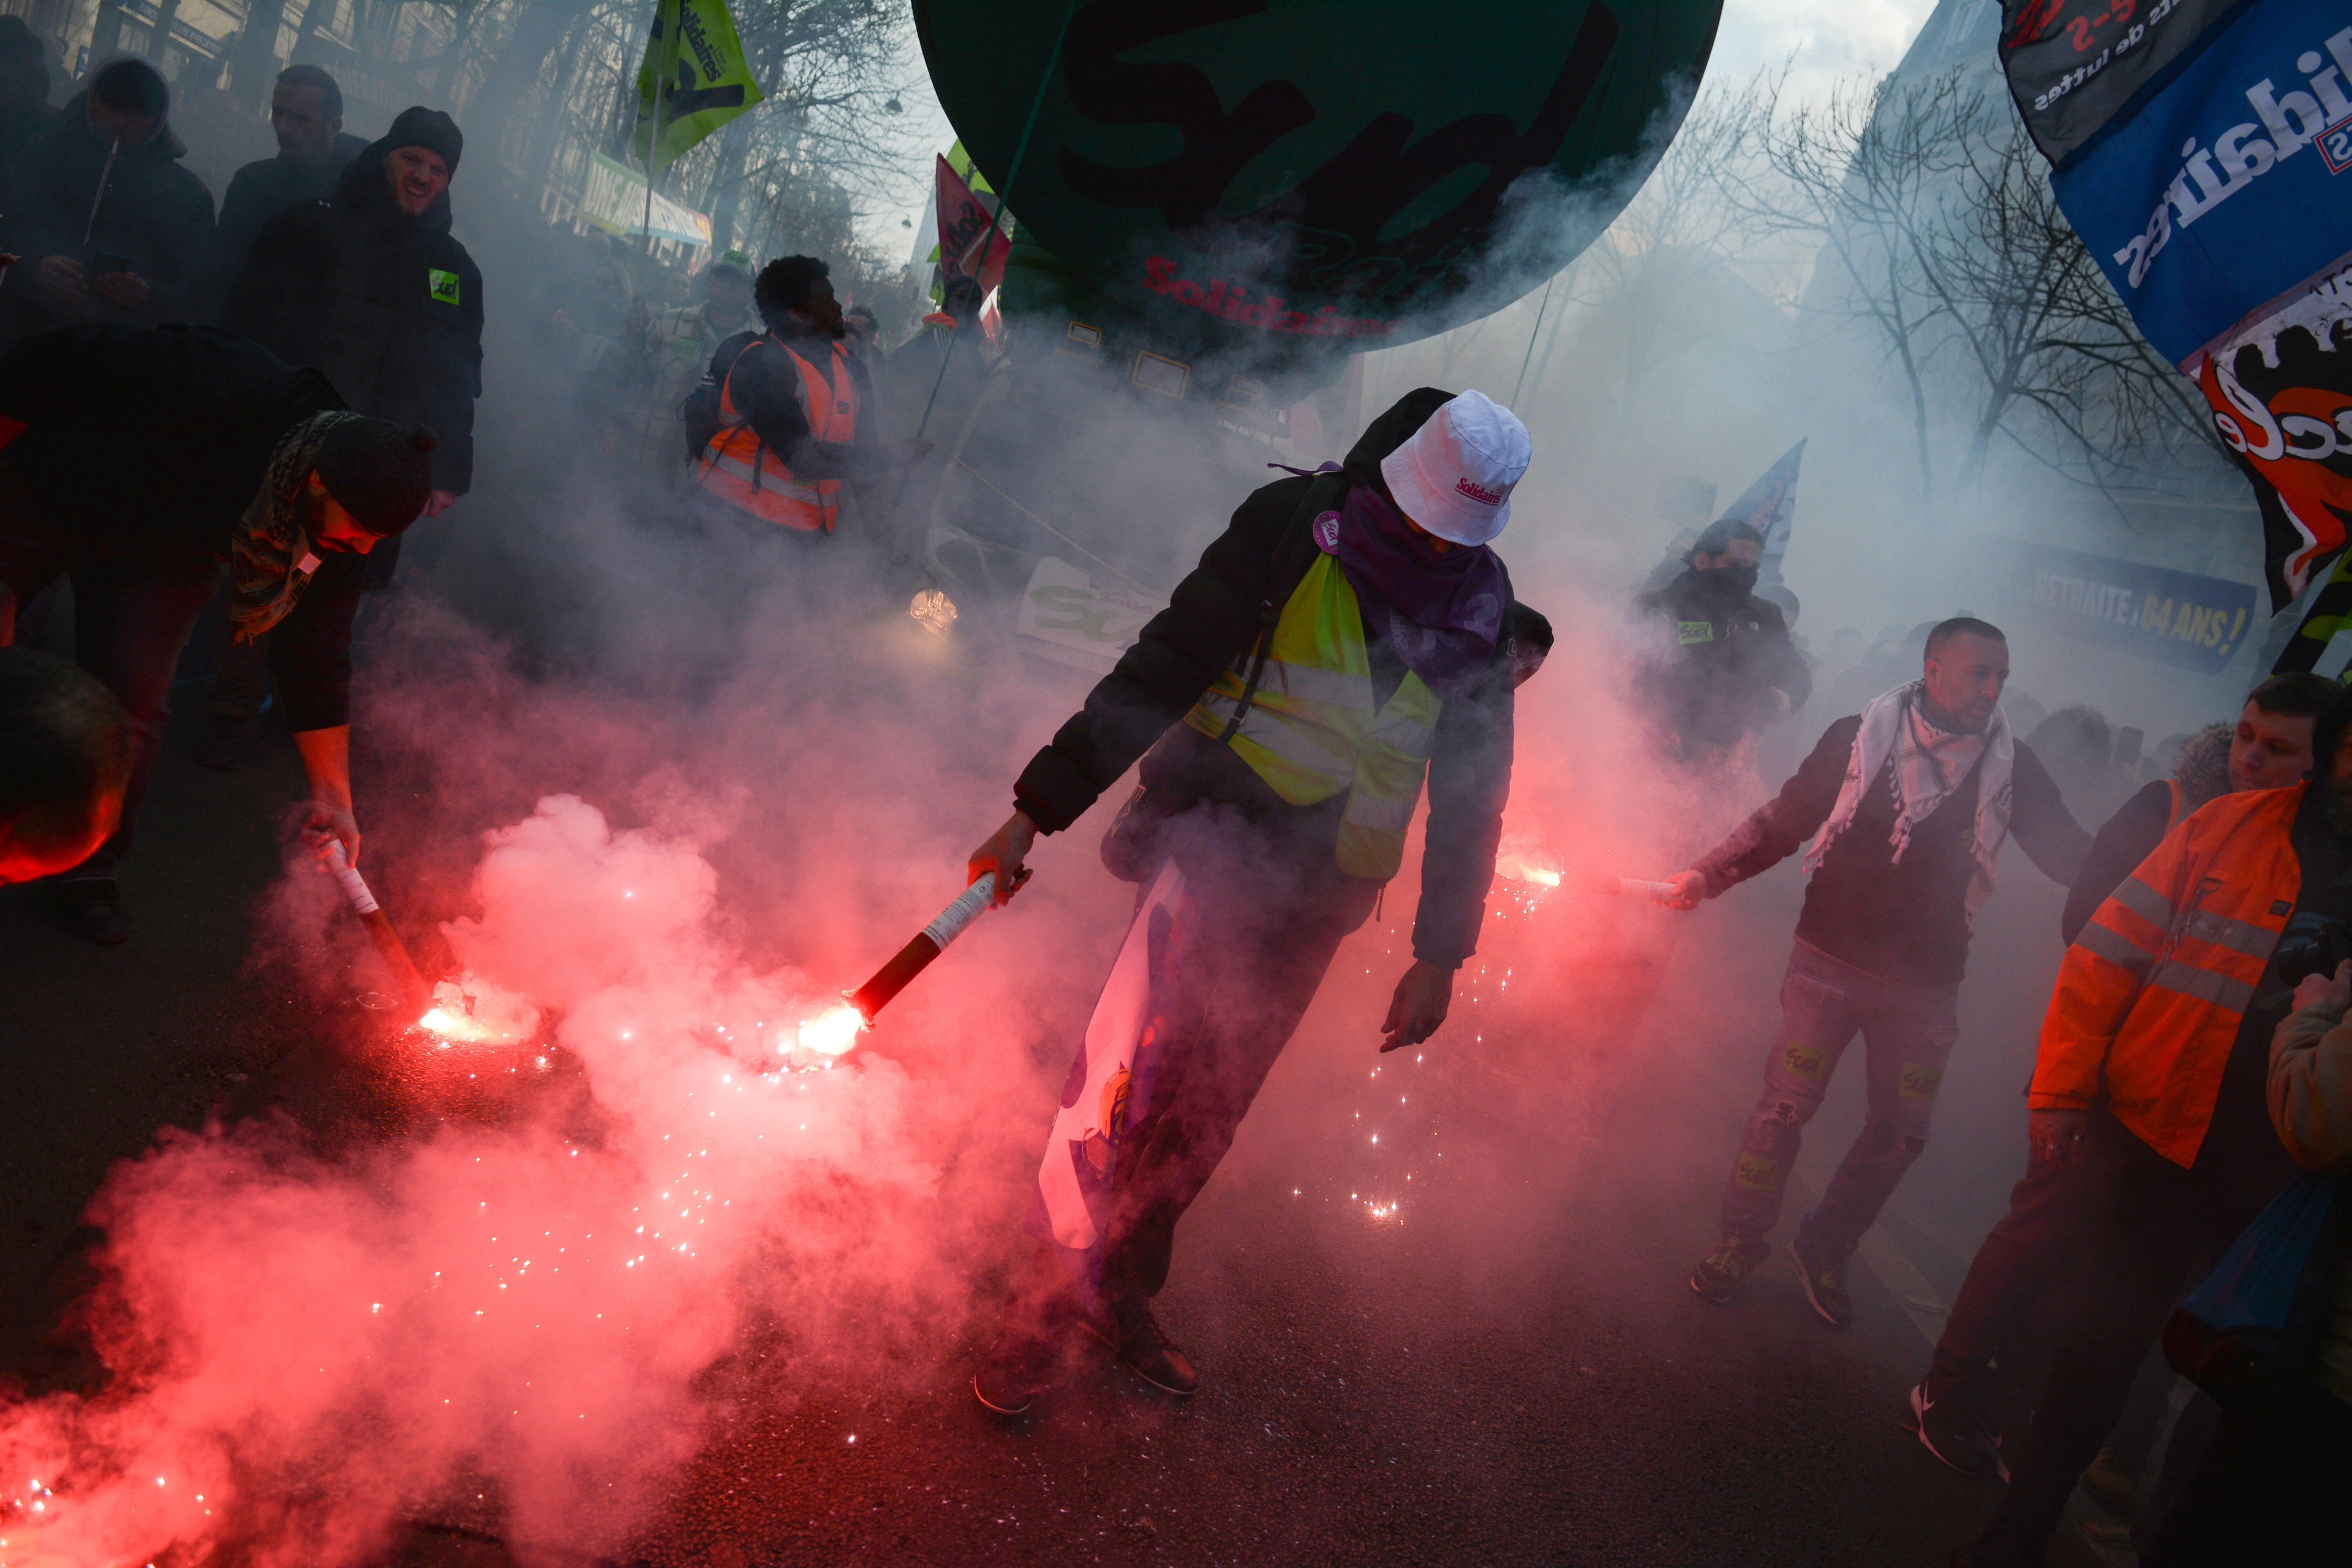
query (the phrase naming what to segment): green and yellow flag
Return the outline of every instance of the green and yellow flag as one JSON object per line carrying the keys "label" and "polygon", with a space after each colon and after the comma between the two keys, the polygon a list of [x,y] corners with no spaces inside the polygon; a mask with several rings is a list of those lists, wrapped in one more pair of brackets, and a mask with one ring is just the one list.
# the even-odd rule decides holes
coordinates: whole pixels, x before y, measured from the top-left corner
{"label": "green and yellow flag", "polygon": [[637,79],[638,105],[633,137],[633,150],[654,174],[667,170],[698,142],[762,100],[762,92],[753,77],[725,0],[659,0],[654,15],[648,49]]}

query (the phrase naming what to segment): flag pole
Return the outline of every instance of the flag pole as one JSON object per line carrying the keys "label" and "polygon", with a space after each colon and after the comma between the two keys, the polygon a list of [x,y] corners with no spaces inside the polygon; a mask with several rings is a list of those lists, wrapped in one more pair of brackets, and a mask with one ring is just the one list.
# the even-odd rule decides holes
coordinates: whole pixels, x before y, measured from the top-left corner
{"label": "flag pole", "polygon": [[[650,251],[650,223],[654,191],[655,163],[661,136],[667,70],[656,74],[655,112],[645,163],[647,186],[641,228],[641,263],[639,279],[639,299],[643,300],[643,276]],[[663,37],[669,42],[671,58],[675,58],[676,35],[678,24],[677,7],[684,0],[675,0],[670,28]],[[657,3],[655,20],[658,23],[660,6]]]}
{"label": "flag pole", "polygon": [[1528,346],[1509,405],[1516,414],[1517,401],[1524,385],[1534,346],[1548,309],[1549,296],[1557,278],[1557,273],[1547,283],[1537,318],[1531,330]]}
{"label": "flag pole", "polygon": [[[1059,59],[1078,1],[1070,0],[1015,149],[1014,156],[1003,188],[996,193],[997,199],[991,224],[978,245],[979,268],[984,271],[987,256],[1007,210],[1043,101],[1058,66]],[[950,335],[915,437],[919,442],[924,437],[958,339],[963,334],[960,331]]]}

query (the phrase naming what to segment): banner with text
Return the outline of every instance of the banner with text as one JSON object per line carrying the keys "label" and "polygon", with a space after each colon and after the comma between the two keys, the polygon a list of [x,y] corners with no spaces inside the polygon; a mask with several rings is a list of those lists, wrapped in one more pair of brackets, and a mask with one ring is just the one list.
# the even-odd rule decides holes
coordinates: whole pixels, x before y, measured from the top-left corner
{"label": "banner with text", "polygon": [[2256,589],[2252,585],[2118,559],[2021,542],[2009,542],[2015,572],[2015,599],[2049,629],[2073,638],[2167,665],[2213,675],[2224,668],[2243,639],[2264,624],[2255,614]]}

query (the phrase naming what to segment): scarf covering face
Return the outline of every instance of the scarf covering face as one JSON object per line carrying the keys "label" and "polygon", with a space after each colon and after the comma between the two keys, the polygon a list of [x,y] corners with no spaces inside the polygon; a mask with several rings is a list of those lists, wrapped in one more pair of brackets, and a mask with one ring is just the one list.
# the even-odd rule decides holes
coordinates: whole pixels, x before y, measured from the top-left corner
{"label": "scarf covering face", "polygon": [[[1494,658],[1511,589],[1507,569],[1488,546],[1455,546],[1442,552],[1414,532],[1375,487],[1361,483],[1352,486],[1336,522],[1336,555],[1357,594],[1364,620],[1433,691],[1445,700],[1465,696]],[[1331,531],[1318,518],[1318,538]]]}
{"label": "scarf covering face", "polygon": [[[360,416],[345,410],[316,414],[292,427],[278,442],[256,496],[241,518],[231,542],[233,597],[229,607],[234,642],[251,643],[291,614],[317,567],[303,509],[304,489],[326,437],[342,424]],[[298,563],[310,559],[308,569]]]}
{"label": "scarf covering face", "polygon": [[1983,732],[1969,735],[1941,730],[1927,718],[1920,703],[1925,682],[1915,681],[1878,696],[1864,709],[1835,805],[1802,864],[1809,874],[1819,868],[1829,848],[1854,820],[1864,795],[1893,755],[1899,804],[1891,840],[1894,862],[1900,863],[1915,826],[1930,816],[1983,760],[1973,832],[1974,870],[1965,900],[1969,925],[1994,887],[1996,864],[2008,833],[2015,747],[2005,716],[1997,705]]}

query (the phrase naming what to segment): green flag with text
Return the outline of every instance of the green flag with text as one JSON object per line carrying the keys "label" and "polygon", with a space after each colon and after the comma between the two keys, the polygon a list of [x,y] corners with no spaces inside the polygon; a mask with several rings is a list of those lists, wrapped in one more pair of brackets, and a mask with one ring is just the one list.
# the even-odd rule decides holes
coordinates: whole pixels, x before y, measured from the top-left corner
{"label": "green flag with text", "polygon": [[631,145],[638,157],[655,174],[667,170],[696,144],[762,100],[724,0],[659,0],[655,10],[647,52],[637,77],[638,105]]}

